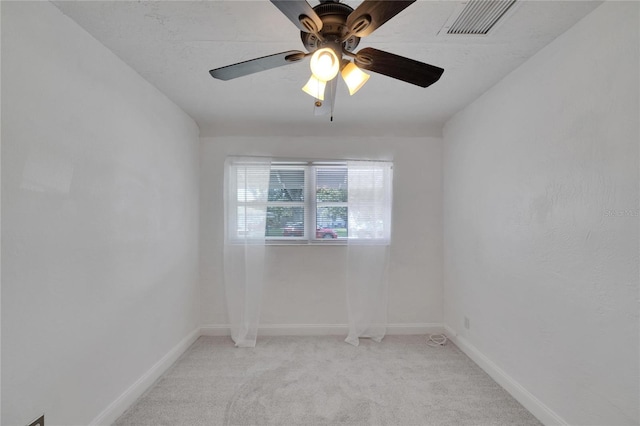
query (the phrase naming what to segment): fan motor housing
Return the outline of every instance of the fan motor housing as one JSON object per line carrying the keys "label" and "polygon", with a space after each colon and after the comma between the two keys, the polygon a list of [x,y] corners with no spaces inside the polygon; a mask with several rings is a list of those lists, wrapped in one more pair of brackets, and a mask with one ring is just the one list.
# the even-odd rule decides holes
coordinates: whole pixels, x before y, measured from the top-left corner
{"label": "fan motor housing", "polygon": [[[347,18],[353,10],[350,6],[336,1],[329,0],[316,5],[313,9],[323,22],[323,26],[319,34],[324,38],[325,42],[329,41],[334,42],[341,39],[347,34],[348,30],[346,24]],[[301,39],[306,49],[311,52],[323,47],[324,43],[313,34],[301,31]],[[354,35],[343,42],[342,48],[347,51],[352,52],[359,45],[360,38]]]}

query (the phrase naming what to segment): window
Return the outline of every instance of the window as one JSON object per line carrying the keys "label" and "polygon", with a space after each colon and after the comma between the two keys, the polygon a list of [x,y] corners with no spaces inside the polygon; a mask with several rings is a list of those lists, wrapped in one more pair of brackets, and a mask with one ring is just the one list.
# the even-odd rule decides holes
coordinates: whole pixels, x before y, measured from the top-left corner
{"label": "window", "polygon": [[265,237],[267,241],[275,243],[315,243],[344,242],[348,240],[375,240],[379,242],[388,242],[390,238],[392,162],[355,161],[341,162],[295,162],[273,161],[268,168],[258,171],[249,163],[239,160],[229,162],[228,202],[233,204],[228,207],[227,227],[230,238],[243,238],[247,236]]}
{"label": "window", "polygon": [[344,238],[348,237],[349,208],[348,207],[348,168],[344,165],[324,165],[322,166],[312,166],[314,182],[313,187],[315,191],[315,214],[316,238]]}
{"label": "window", "polygon": [[269,188],[266,215],[266,227],[265,236],[270,239],[289,238],[305,238],[306,224],[307,210],[306,206],[307,192],[307,167],[300,165],[288,165],[272,163],[269,178]]}

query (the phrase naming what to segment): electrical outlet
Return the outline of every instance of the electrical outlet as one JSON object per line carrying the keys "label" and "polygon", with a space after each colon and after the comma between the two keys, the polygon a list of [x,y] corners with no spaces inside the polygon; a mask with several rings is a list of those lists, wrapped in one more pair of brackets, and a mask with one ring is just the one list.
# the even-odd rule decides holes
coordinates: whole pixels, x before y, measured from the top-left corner
{"label": "electrical outlet", "polygon": [[470,329],[470,322],[469,318],[465,316],[464,319],[464,326],[466,330]]}
{"label": "electrical outlet", "polygon": [[44,418],[44,413],[42,416],[35,420],[27,426],[43,426],[45,425]]}

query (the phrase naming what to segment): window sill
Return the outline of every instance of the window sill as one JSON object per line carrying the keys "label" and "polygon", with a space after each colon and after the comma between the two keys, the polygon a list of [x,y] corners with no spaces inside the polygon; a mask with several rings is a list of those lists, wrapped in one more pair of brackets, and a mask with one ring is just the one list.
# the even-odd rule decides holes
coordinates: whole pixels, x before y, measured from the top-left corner
{"label": "window sill", "polygon": [[292,246],[298,246],[302,245],[309,246],[347,246],[347,240],[304,240],[266,240],[264,245],[285,246],[289,245]]}

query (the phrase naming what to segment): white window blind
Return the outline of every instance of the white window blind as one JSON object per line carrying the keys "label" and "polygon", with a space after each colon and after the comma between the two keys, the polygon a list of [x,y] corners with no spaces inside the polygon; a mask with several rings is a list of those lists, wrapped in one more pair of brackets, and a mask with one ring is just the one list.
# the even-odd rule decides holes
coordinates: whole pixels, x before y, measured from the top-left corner
{"label": "white window blind", "polygon": [[307,237],[307,222],[308,210],[307,205],[308,190],[307,186],[308,178],[308,173],[306,165],[272,163],[269,182],[269,190],[267,206],[267,224],[265,236],[269,239],[303,239]]}
{"label": "white window blind", "polygon": [[330,239],[335,237],[335,239],[343,239],[348,237],[348,170],[345,164],[327,164],[312,166],[314,182],[313,187],[315,191],[314,205],[315,216],[316,238]]}
{"label": "white window blind", "polygon": [[[235,163],[231,161],[228,166],[232,168],[227,184],[237,186],[227,188],[230,194],[238,194],[229,200],[236,205],[229,208],[228,212],[236,212],[236,216],[228,218],[226,224],[230,238],[241,238],[254,232],[264,232],[264,237],[270,242],[298,243],[303,242],[324,243],[360,240],[364,241],[389,242],[391,234],[392,162],[368,161],[299,162],[271,161],[268,188],[264,187],[266,178],[262,175],[252,180],[251,164]],[[258,216],[262,211],[262,221]]]}

